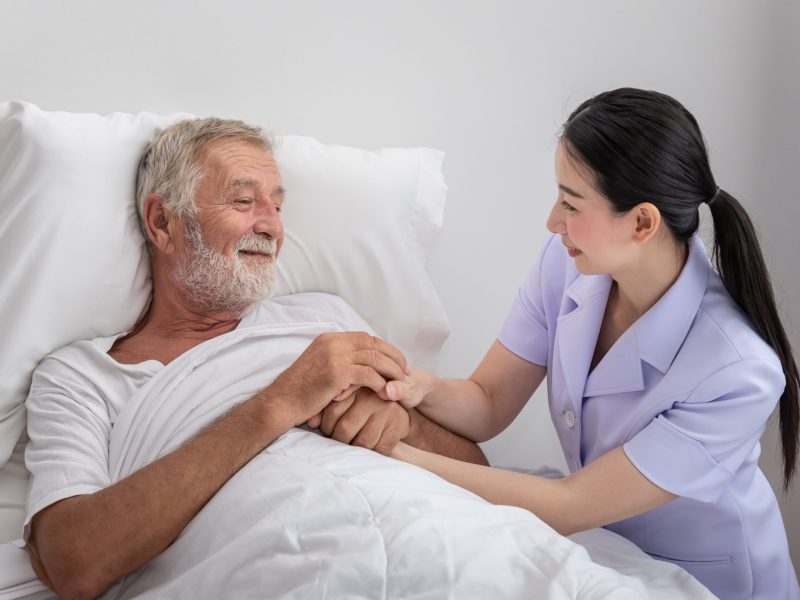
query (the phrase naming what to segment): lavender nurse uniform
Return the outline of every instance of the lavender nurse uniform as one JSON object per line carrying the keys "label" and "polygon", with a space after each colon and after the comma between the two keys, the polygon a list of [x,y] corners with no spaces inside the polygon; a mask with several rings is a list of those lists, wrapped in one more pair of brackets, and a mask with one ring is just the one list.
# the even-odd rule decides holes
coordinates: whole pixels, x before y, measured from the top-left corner
{"label": "lavender nurse uniform", "polygon": [[722,599],[800,599],[800,591],[790,559],[786,534],[775,495],[758,465],[761,435],[786,383],[779,360],[771,348],[756,334],[748,320],[727,293],[698,236],[690,239],[687,263],[676,281],[660,300],[619,338],[603,359],[588,373],[612,281],[608,275],[581,276],[557,235],[547,240],[540,258],[521,288],[498,337],[503,346],[527,361],[547,367],[549,407],[569,468],[573,472],[620,445],[636,468],[655,484],[680,498],[640,515],[606,527],[632,541],[653,557],[680,565]]}

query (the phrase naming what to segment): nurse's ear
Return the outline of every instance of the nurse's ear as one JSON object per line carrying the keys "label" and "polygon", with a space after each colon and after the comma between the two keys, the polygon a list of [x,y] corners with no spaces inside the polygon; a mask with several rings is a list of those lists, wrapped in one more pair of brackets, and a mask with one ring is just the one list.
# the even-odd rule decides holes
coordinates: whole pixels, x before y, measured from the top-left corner
{"label": "nurse's ear", "polygon": [[662,220],[660,212],[656,206],[649,202],[643,202],[634,207],[631,212],[634,222],[633,241],[640,245],[644,244],[652,238],[658,231],[661,225]]}

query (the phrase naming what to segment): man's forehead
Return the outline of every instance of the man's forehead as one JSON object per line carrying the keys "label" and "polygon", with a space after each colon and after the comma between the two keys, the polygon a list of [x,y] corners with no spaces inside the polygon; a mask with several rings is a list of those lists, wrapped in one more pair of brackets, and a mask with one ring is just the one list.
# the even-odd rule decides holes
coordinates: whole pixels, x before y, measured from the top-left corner
{"label": "man's forehead", "polygon": [[271,152],[267,147],[252,141],[236,139],[224,138],[206,143],[200,150],[198,159],[210,162],[214,162],[248,158],[258,158],[268,161],[274,162],[274,158]]}
{"label": "man's forehead", "polygon": [[270,151],[260,145],[250,142],[235,140],[221,140],[209,143],[204,149],[201,160],[216,176],[226,188],[259,185],[263,183],[263,176],[280,179],[280,174],[274,157]]}

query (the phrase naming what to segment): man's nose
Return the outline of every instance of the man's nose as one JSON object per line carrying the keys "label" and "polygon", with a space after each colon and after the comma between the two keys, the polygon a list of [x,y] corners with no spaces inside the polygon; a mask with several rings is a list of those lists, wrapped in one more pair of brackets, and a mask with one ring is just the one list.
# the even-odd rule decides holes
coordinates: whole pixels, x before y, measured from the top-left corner
{"label": "man's nose", "polygon": [[283,224],[277,207],[270,202],[266,202],[259,206],[255,214],[255,220],[253,229],[254,233],[261,234],[265,234],[274,239],[281,238],[283,231]]}

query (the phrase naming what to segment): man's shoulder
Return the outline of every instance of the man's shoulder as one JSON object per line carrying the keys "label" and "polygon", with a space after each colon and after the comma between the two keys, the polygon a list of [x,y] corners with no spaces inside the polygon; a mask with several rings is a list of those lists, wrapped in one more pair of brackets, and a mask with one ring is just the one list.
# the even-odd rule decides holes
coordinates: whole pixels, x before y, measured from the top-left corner
{"label": "man's shoulder", "polygon": [[74,341],[63,346],[46,355],[40,362],[37,369],[44,367],[51,367],[56,364],[71,364],[75,363],[80,364],[93,359],[102,353],[101,347],[103,344],[104,340],[112,340],[117,336],[111,336],[107,338],[103,337]]}
{"label": "man's shoulder", "polygon": [[104,353],[117,336],[113,336],[75,341],[59,348],[44,357],[35,368],[32,378],[31,392],[41,388],[53,387],[56,382],[60,385],[70,385],[89,379],[102,370],[105,362]]}

